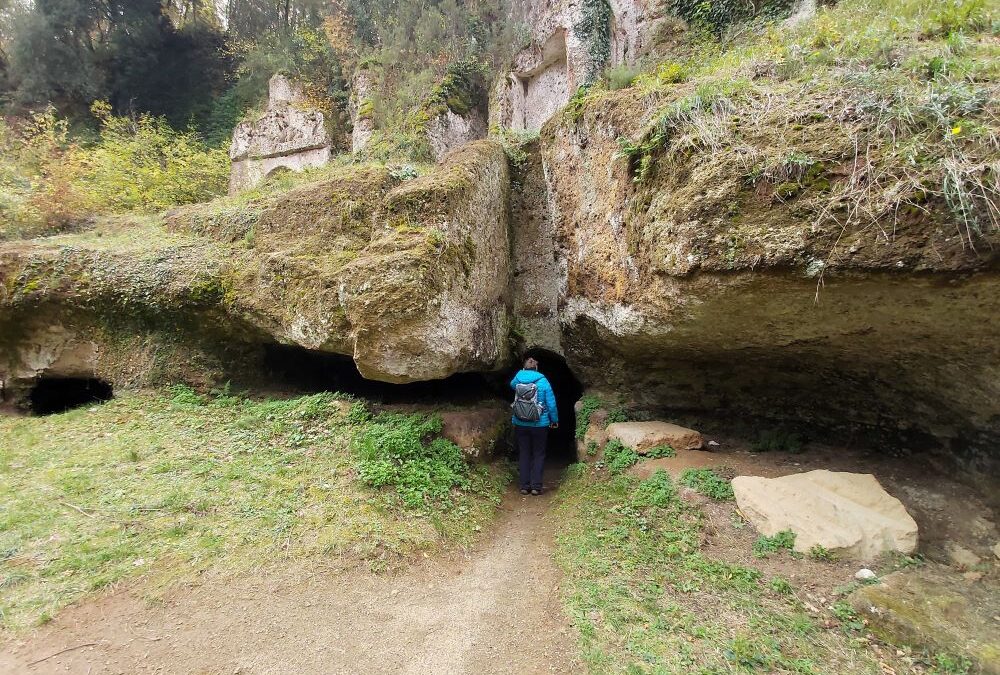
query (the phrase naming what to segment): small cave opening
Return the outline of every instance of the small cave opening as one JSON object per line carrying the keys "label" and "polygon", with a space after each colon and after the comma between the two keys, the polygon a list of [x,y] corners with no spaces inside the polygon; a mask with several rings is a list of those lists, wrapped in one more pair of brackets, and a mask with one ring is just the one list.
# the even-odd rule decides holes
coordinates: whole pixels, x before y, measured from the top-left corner
{"label": "small cave opening", "polygon": [[71,377],[43,377],[36,382],[28,397],[29,409],[34,415],[49,415],[63,412],[90,404],[107,402],[113,398],[113,387],[109,382],[95,378]]}
{"label": "small cave opening", "polygon": [[460,373],[443,379],[401,384],[384,382],[363,378],[352,357],[316,351],[290,345],[273,344],[265,346],[264,365],[271,387],[280,391],[300,393],[338,392],[364,398],[375,403],[390,405],[428,404],[471,405],[484,401],[501,398],[501,391],[497,381],[481,373]]}
{"label": "small cave opening", "polygon": [[576,418],[575,405],[583,393],[583,386],[571,369],[563,356],[553,351],[541,348],[530,348],[523,353],[522,358],[535,358],[539,364],[538,370],[546,377],[553,388],[558,409],[559,425],[557,429],[550,430],[547,451],[547,462],[557,465],[566,465],[576,462],[576,440],[575,436]]}

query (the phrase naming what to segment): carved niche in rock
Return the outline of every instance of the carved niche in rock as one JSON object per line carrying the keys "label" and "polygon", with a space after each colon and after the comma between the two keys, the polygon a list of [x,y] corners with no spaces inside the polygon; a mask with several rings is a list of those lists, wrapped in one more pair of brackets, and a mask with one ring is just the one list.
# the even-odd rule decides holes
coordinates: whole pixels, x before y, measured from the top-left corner
{"label": "carved niche in rock", "polygon": [[307,168],[325,165],[331,157],[331,141],[325,127],[325,119],[322,112],[306,105],[305,98],[297,87],[282,75],[276,75],[269,81],[269,98],[267,111],[255,121],[240,123],[234,131],[230,152],[232,163],[229,192],[232,194],[254,186],[279,169],[299,171]]}

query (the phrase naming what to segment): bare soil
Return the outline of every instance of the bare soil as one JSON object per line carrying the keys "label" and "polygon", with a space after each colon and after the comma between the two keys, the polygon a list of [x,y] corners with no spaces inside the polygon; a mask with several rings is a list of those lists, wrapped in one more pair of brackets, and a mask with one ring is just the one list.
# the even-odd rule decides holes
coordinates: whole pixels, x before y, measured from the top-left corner
{"label": "bare soil", "polygon": [[175,589],[154,603],[142,598],[140,588],[123,589],[64,610],[54,621],[30,634],[0,646],[0,673],[41,675],[51,673],[198,673],[203,674],[332,673],[577,673],[575,637],[561,610],[559,594],[560,575],[552,559],[553,525],[549,516],[550,496],[524,497],[511,491],[505,499],[497,525],[470,551],[420,561],[395,575],[377,575],[364,570],[329,571],[317,560],[234,580],[212,579]]}

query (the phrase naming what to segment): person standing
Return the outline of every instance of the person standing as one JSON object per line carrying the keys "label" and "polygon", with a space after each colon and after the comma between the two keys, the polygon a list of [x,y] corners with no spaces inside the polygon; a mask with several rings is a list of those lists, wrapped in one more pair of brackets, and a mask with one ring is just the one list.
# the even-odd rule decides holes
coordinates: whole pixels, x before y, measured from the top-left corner
{"label": "person standing", "polygon": [[547,378],[538,371],[538,360],[529,356],[524,362],[523,368],[515,375],[510,384],[515,393],[512,419],[519,449],[519,482],[521,494],[541,495],[543,487],[543,476],[548,430],[558,428],[558,412],[554,392]]}

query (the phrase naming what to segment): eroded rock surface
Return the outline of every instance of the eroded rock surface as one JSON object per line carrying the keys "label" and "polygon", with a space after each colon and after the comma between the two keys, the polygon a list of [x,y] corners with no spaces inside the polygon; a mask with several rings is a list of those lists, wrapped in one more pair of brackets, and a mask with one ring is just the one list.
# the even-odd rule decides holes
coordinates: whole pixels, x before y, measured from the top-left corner
{"label": "eroded rock surface", "polygon": [[659,7],[644,0],[614,0],[609,5],[611,12],[609,19],[610,30],[606,52],[593,46],[607,38],[589,32],[583,27],[593,20],[586,18],[587,6],[572,0],[545,2],[538,0],[526,0],[516,4],[517,16],[530,31],[529,45],[516,54],[506,76],[497,79],[492,96],[491,123],[516,130],[537,130],[560,109],[580,86],[591,83],[605,66],[632,65],[645,53],[653,27],[663,13]]}
{"label": "eroded rock surface", "polygon": [[873,475],[816,470],[772,479],[740,475],[732,480],[732,485],[740,510],[759,532],[771,537],[786,529],[796,533],[794,550],[808,554],[814,546],[821,546],[837,555],[870,561],[889,551],[912,553],[917,547],[917,525],[900,501],[886,492]]}
{"label": "eroded rock surface", "polygon": [[234,131],[230,151],[232,163],[229,192],[233,194],[257,184],[277,169],[297,170],[328,164],[331,154],[331,141],[325,127],[325,116],[320,110],[309,107],[300,90],[284,76],[279,74],[272,77],[269,83],[269,98],[266,112],[254,121],[240,123]]}
{"label": "eroded rock surface", "polygon": [[489,405],[486,404],[457,410],[445,410],[439,413],[442,420],[442,436],[458,445],[470,458],[486,461],[491,460],[501,451],[510,416],[509,408],[503,405]]}

